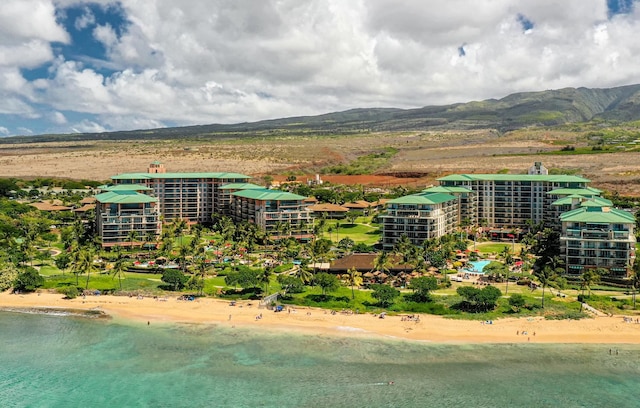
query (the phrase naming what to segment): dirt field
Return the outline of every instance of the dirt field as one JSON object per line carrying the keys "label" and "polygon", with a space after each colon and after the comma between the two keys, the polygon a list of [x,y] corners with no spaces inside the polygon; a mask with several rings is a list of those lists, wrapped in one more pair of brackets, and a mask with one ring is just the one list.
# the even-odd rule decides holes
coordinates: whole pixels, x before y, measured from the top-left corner
{"label": "dirt field", "polygon": [[373,185],[384,187],[399,185],[424,186],[436,183],[436,178],[453,173],[494,173],[501,170],[521,174],[535,161],[541,161],[548,168],[576,173],[593,180],[592,186],[626,195],[640,196],[640,153],[627,152],[587,155],[544,155],[540,153],[558,149],[558,142],[574,141],[575,135],[560,133],[521,132],[504,136],[491,131],[479,131],[434,133],[424,132],[317,137],[257,137],[234,140],[80,142],[17,144],[0,144],[0,177],[18,177],[22,178],[49,177],[80,179],[108,180],[110,176],[125,172],[145,172],[150,161],[161,160],[169,171],[231,171],[255,176],[272,175],[277,181],[281,175],[294,174],[300,180],[312,177],[326,166],[349,162],[357,157],[391,147],[399,151],[388,164],[370,176],[343,176],[321,175],[322,179],[334,183]]}

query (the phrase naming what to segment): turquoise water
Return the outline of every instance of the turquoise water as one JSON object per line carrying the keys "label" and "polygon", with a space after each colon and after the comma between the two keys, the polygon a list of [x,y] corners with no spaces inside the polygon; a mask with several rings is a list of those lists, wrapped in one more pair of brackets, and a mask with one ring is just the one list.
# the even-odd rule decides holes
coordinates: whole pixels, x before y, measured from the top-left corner
{"label": "turquoise water", "polygon": [[68,317],[0,312],[0,407],[462,407],[640,407],[640,346],[576,345],[443,345],[392,340],[373,340],[263,332],[259,329],[238,329],[191,325],[139,325]]}
{"label": "turquoise water", "polygon": [[468,264],[472,267],[467,269],[475,273],[482,274],[483,272],[484,267],[488,265],[491,261],[487,260],[482,260],[478,261],[470,261]]}

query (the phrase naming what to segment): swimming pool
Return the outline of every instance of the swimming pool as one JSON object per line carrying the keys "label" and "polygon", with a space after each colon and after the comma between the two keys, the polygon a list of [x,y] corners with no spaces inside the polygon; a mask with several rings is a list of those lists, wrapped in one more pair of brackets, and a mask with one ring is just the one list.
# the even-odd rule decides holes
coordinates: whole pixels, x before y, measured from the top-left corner
{"label": "swimming pool", "polygon": [[470,272],[473,273],[479,274],[483,274],[483,270],[485,266],[489,264],[492,261],[486,260],[482,260],[478,261],[469,261],[465,269]]}

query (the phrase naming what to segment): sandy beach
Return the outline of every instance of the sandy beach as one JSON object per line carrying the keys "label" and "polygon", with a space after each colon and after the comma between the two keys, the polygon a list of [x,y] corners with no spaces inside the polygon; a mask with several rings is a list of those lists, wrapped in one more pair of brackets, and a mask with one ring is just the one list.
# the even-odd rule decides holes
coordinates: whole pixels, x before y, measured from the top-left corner
{"label": "sandy beach", "polygon": [[321,309],[295,307],[287,308],[278,313],[258,306],[258,302],[239,301],[233,306],[227,301],[205,298],[192,301],[178,300],[175,296],[166,298],[105,296],[93,296],[81,297],[71,300],[63,299],[63,295],[47,293],[29,294],[12,294],[5,292],[0,294],[0,310],[33,309],[62,309],[99,310],[115,319],[132,320],[151,324],[166,323],[212,324],[263,330],[294,331],[319,335],[384,337],[441,343],[568,343],[635,344],[640,343],[640,326],[634,318],[631,322],[625,322],[624,316],[598,317],[576,321],[572,320],[550,321],[540,318],[509,318],[485,322],[447,319],[429,315],[419,315],[419,321],[406,319],[405,315],[387,316],[383,319],[372,314],[333,314]]}

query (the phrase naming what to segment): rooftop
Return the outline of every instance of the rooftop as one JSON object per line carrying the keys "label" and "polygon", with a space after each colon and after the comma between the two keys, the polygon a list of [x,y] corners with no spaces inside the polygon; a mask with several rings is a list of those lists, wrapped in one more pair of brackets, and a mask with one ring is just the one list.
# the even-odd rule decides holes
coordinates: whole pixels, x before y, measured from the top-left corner
{"label": "rooftop", "polygon": [[574,195],[591,196],[595,196],[600,195],[602,191],[596,188],[590,187],[584,188],[560,188],[552,190],[545,194],[552,195]]}
{"label": "rooftop", "polygon": [[236,190],[255,189],[263,189],[266,187],[250,183],[230,183],[228,184],[223,185],[219,188],[222,190]]}
{"label": "rooftop", "polygon": [[574,182],[585,183],[590,182],[590,180],[579,176],[567,175],[539,175],[517,174],[455,174],[436,179],[439,181],[512,181],[549,182]]}
{"label": "rooftop", "polygon": [[634,215],[626,211],[607,207],[599,207],[582,207],[565,213],[560,216],[561,222],[571,222],[603,224],[617,223],[624,224],[635,223],[635,219]]}
{"label": "rooftop", "polygon": [[442,193],[420,193],[418,194],[410,195],[401,197],[388,201],[387,204],[437,204],[459,199],[453,195]]}
{"label": "rooftop", "polygon": [[157,202],[157,198],[153,197],[133,191],[111,191],[99,194],[95,196],[96,200],[101,203],[115,203],[122,204],[145,203]]}
{"label": "rooftop", "polygon": [[256,189],[242,190],[232,193],[233,196],[235,196],[259,200],[285,201],[298,200],[302,201],[307,197],[277,190],[272,190],[264,188],[261,189]]}
{"label": "rooftop", "polygon": [[152,190],[152,188],[145,186],[141,184],[119,184],[115,185],[105,185],[99,186],[100,189],[106,191],[148,191]]}
{"label": "rooftop", "polygon": [[111,177],[112,180],[138,180],[161,179],[248,179],[252,177],[243,174],[223,172],[187,172],[183,173],[173,172],[167,173],[125,173],[117,175]]}

